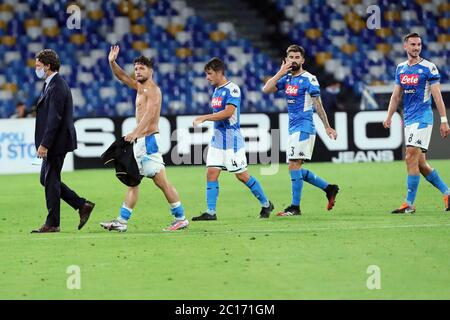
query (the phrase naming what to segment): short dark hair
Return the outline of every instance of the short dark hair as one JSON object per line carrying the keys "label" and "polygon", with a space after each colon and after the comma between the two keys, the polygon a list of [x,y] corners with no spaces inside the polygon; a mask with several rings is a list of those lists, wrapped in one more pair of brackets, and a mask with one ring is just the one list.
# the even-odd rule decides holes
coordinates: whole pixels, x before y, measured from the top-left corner
{"label": "short dark hair", "polygon": [[421,36],[418,33],[415,32],[407,34],[404,38],[404,42],[407,42],[409,38],[420,38],[421,40]]}
{"label": "short dark hair", "polygon": [[304,58],[305,56],[305,49],[299,45],[293,44],[288,47],[286,51],[286,55],[287,55],[291,52],[300,52],[302,57]]}
{"label": "short dark hair", "polygon": [[25,105],[25,103],[21,101],[20,101],[16,103],[16,108],[23,105],[24,107]]}
{"label": "short dark hair", "polygon": [[55,51],[51,49],[44,49],[37,53],[35,57],[37,59],[42,63],[45,65],[50,65],[50,70],[53,71],[59,71],[60,67],[60,61],[59,57]]}
{"label": "short dark hair", "polygon": [[207,62],[204,68],[205,71],[210,70],[212,70],[216,72],[218,71],[222,71],[222,73],[225,73],[225,68],[226,70],[225,64],[222,60],[216,57],[213,58]]}
{"label": "short dark hair", "polygon": [[147,66],[147,67],[152,69],[154,65],[154,59],[152,58],[148,58],[142,55],[134,59],[134,64],[141,64]]}

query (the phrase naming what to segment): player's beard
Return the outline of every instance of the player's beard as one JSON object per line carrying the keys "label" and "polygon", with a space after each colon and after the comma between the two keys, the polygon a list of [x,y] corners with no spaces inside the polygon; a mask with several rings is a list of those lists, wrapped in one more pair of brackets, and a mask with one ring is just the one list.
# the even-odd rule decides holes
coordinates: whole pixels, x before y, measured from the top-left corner
{"label": "player's beard", "polygon": [[291,71],[295,72],[299,70],[300,70],[300,65],[295,62],[293,62],[291,66]]}
{"label": "player's beard", "polygon": [[417,51],[411,51],[409,54],[411,57],[416,58],[420,55],[420,51],[415,52]]}
{"label": "player's beard", "polygon": [[148,79],[149,78],[140,78],[142,79],[137,79],[138,82],[142,84],[146,82]]}

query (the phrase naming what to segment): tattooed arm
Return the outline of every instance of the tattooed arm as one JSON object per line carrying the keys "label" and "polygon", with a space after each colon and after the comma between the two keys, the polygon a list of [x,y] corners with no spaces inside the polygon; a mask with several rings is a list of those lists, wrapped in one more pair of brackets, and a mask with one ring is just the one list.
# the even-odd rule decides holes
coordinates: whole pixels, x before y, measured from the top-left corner
{"label": "tattooed arm", "polygon": [[330,126],[325,110],[324,110],[320,96],[315,96],[317,97],[311,97],[314,105],[316,109],[316,111],[324,126],[327,134],[331,139],[335,139],[337,138],[337,134],[335,130]]}

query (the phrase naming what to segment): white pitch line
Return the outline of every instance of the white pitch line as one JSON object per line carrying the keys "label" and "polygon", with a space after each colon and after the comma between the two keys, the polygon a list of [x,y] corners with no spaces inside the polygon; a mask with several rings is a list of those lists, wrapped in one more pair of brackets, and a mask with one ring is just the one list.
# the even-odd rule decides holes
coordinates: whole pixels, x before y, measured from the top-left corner
{"label": "white pitch line", "polygon": [[129,238],[136,237],[145,237],[166,235],[175,234],[183,234],[183,236],[208,234],[206,235],[225,234],[243,234],[266,233],[297,233],[319,231],[335,231],[381,229],[410,228],[423,228],[446,227],[450,227],[450,223],[445,224],[427,224],[405,225],[392,225],[370,226],[358,226],[336,227],[317,227],[293,229],[275,229],[269,230],[265,229],[261,230],[239,230],[235,229],[233,230],[213,231],[197,230],[193,231],[189,230],[185,230],[177,232],[163,232],[135,233],[129,232],[122,235],[116,233],[112,236],[110,232],[102,234],[75,235],[59,236],[55,233],[55,237],[40,237],[40,235],[0,238],[0,241],[23,240],[30,240],[34,241],[39,240],[55,240],[68,239],[72,240],[79,239],[120,239],[123,237]]}

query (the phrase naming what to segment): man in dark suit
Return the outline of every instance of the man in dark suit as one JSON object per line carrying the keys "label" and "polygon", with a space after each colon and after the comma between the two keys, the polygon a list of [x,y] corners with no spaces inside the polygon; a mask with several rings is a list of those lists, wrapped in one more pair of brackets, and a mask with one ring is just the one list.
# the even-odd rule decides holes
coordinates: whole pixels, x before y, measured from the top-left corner
{"label": "man in dark suit", "polygon": [[60,59],[54,50],[46,49],[36,54],[36,75],[41,79],[45,79],[44,87],[37,103],[37,108],[35,132],[35,143],[38,157],[43,159],[40,177],[40,182],[45,188],[45,193],[48,215],[45,224],[38,229],[32,231],[32,233],[60,232],[60,202],[61,198],[75,209],[79,211],[80,221],[78,228],[80,230],[88,220],[95,204],[79,196],[61,181],[61,172],[66,154],[78,148],[73,118],[73,108],[71,91],[64,79],[58,73],[60,66]]}

